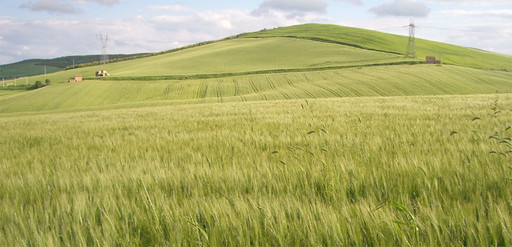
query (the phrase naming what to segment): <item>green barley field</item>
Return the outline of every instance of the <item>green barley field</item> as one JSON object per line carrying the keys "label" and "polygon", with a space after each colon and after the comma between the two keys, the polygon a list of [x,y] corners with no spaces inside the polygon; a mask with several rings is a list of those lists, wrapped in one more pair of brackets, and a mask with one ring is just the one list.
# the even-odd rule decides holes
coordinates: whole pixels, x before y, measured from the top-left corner
{"label": "green barley field", "polygon": [[[482,60],[496,58],[492,69],[479,67],[478,51],[459,47],[452,50],[470,52],[466,61],[454,59],[451,65],[424,65],[402,56],[392,49],[372,42],[371,36],[365,41],[331,33],[348,28],[313,24],[264,31],[165,54],[106,65],[112,77],[105,79],[91,78],[96,67],[87,67],[47,75],[53,83],[40,89],[14,88],[0,89],[0,246],[389,246],[512,246],[512,87],[511,56],[484,53]],[[77,73],[91,76],[81,83],[59,83],[66,78]],[[405,37],[376,34],[399,42]],[[429,48],[452,46],[436,43]],[[302,55],[290,48],[304,48]],[[30,84],[45,77],[31,77]],[[357,30],[369,35],[371,31]]]}
{"label": "green barley field", "polygon": [[[512,245],[512,195],[509,180],[512,176],[511,160],[490,151],[504,152],[511,149],[499,141],[511,136],[512,94],[465,96],[367,97],[358,98],[184,105],[9,117],[0,119],[1,180],[0,185],[0,236],[4,245],[214,245],[254,246],[271,245],[463,245]],[[492,111],[497,98],[499,114]],[[494,135],[501,140],[488,139]]]}

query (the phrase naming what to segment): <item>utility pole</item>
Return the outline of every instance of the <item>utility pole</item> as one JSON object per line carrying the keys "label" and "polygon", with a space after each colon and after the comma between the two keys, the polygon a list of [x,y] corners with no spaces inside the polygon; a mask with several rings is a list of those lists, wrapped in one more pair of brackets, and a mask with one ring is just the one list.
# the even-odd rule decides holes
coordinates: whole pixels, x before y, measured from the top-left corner
{"label": "utility pole", "polygon": [[406,57],[409,58],[414,58],[418,57],[416,56],[415,37],[415,29],[416,27],[414,23],[414,20],[411,20],[409,26],[409,39],[406,53]]}
{"label": "utility pole", "polygon": [[108,57],[107,50],[108,34],[106,34],[104,38],[103,34],[96,35],[100,40],[102,44],[102,48],[101,63],[102,65],[107,64],[109,59]]}

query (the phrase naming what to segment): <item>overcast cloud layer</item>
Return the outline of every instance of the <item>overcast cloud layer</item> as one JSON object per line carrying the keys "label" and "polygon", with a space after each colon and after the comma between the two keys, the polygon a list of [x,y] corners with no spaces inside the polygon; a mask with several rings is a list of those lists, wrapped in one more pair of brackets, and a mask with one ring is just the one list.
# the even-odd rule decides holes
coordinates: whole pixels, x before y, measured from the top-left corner
{"label": "overcast cloud layer", "polygon": [[423,4],[412,0],[395,0],[391,3],[382,4],[371,8],[370,7],[370,11],[380,16],[396,16],[425,17],[429,15],[430,9]]}
{"label": "overcast cloud layer", "polygon": [[49,13],[53,13],[74,14],[80,12],[79,10],[69,3],[63,2],[60,0],[41,0],[34,2],[30,1],[24,4],[20,5],[20,8],[25,8],[34,11],[45,11]]}
{"label": "overcast cloud layer", "polygon": [[3,0],[0,4],[0,64],[9,63],[31,58],[52,58],[62,56],[86,54],[97,54],[101,52],[101,44],[97,37],[99,33],[109,34],[108,53],[132,53],[162,51],[207,40],[218,39],[235,34],[269,28],[313,22],[346,25],[371,29],[403,35],[408,35],[407,25],[410,19],[415,19],[418,28],[416,33],[418,37],[509,54],[512,54],[511,42],[512,38],[512,1],[499,1],[484,2],[471,0],[462,1],[448,0],[388,0],[384,1],[366,0],[285,0],[224,1],[194,0],[183,2],[156,0],[137,1],[128,0]]}

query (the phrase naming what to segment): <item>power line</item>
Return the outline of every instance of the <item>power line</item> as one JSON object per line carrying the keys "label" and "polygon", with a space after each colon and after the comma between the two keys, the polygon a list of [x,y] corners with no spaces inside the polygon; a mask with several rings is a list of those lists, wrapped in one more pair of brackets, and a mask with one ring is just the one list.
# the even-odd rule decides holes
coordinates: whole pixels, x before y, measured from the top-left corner
{"label": "power line", "polygon": [[442,30],[453,31],[464,32],[468,32],[485,33],[492,33],[491,31],[485,30],[475,30],[465,29],[447,28],[438,27],[420,26],[416,26],[419,28],[435,29]]}

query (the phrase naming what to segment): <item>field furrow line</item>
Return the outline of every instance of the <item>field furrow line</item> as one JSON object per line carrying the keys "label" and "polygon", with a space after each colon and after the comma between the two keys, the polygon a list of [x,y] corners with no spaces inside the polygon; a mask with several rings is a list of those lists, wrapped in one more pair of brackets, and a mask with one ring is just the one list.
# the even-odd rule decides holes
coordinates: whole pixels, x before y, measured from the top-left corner
{"label": "field furrow line", "polygon": [[170,94],[171,94],[172,90],[172,89],[174,85],[173,83],[169,83],[164,89],[164,96],[166,96]]}
{"label": "field furrow line", "polygon": [[183,94],[184,89],[184,85],[183,83],[179,83],[179,85],[178,89],[174,94],[174,98],[176,99],[180,98],[178,97]]}
{"label": "field furrow line", "polygon": [[[329,86],[322,85],[322,87],[330,92],[334,95],[338,97],[345,97],[336,90],[331,87],[327,87]],[[330,85],[334,86],[338,86],[340,85],[336,83],[325,75],[326,74],[322,74],[321,76],[323,80],[324,80],[330,84]]]}
{"label": "field furrow line", "polygon": [[350,86],[349,84],[355,84],[355,82],[349,78],[348,78],[339,72],[335,70],[334,75],[338,78],[343,78],[346,80],[342,80],[332,81],[332,83],[344,89],[348,92],[352,92],[353,94],[351,95],[347,93],[345,96],[363,96],[364,94],[359,90],[355,88]]}
{"label": "field furrow line", "polygon": [[222,81],[218,81],[217,84],[217,86],[215,90],[216,90],[217,97],[220,101],[221,104],[223,102],[222,93],[222,84],[221,86]]}
{"label": "field furrow line", "polygon": [[208,87],[208,82],[204,80],[202,82],[201,80],[199,84],[198,82],[197,97],[197,98],[202,99],[206,98]]}
{"label": "field furrow line", "polygon": [[332,89],[326,86],[319,82],[314,85],[328,92],[334,96],[338,97],[342,97],[339,93]]}
{"label": "field furrow line", "polygon": [[[305,89],[294,84],[294,87],[300,90],[301,90],[307,95],[312,98],[317,98],[316,96],[312,94],[309,90]],[[302,74],[302,75],[306,81],[307,81],[309,85],[313,85],[314,83],[306,74]]]}
{"label": "field furrow line", "polygon": [[275,91],[279,92],[285,99],[291,99],[291,97],[285,92],[283,90],[279,89],[276,88],[274,83],[271,78],[267,77],[266,76],[267,81],[269,84],[270,88],[274,90]]}
{"label": "field furrow line", "polygon": [[259,93],[259,91],[255,84],[253,79],[252,78],[250,79],[249,80],[250,85],[255,93]]}
{"label": "field furrow line", "polygon": [[231,81],[233,81],[234,89],[234,96],[239,96],[240,92],[238,80],[234,79]]}

